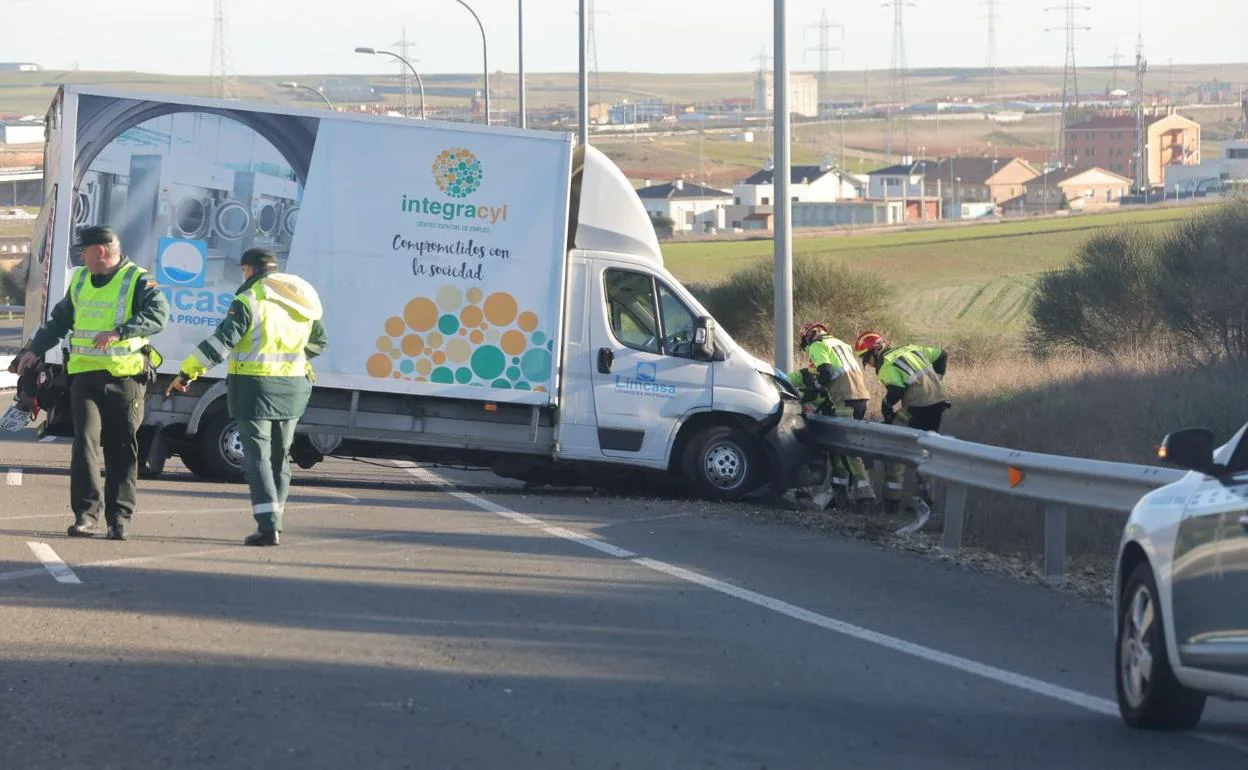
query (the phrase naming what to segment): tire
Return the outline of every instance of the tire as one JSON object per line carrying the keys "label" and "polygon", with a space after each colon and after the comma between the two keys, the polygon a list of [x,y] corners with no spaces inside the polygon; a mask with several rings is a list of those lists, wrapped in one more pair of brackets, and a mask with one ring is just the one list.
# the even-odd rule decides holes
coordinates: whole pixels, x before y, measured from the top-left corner
{"label": "tire", "polygon": [[143,479],[153,479],[159,477],[163,472],[167,457],[166,453],[162,452],[162,456],[158,458],[153,458],[151,452],[152,447],[158,428],[154,426],[144,426],[139,429],[137,436],[138,442],[139,461],[138,476]]}
{"label": "tire", "polygon": [[1185,687],[1176,678],[1168,658],[1163,619],[1154,576],[1147,562],[1141,562],[1133,571],[1127,581],[1120,604],[1122,615],[1120,619],[1115,648],[1115,681],[1120,713],[1126,724],[1134,728],[1161,730],[1190,730],[1200,722],[1206,700],[1205,694]]}
{"label": "tire", "polygon": [[720,425],[707,428],[693,438],[686,447],[681,464],[684,476],[690,483],[698,496],[711,501],[735,501],[741,499],[757,488],[762,477],[762,459],[755,443],[745,432],[738,428]]}
{"label": "tire", "polygon": [[240,483],[245,480],[243,468],[243,450],[237,422],[225,412],[220,412],[206,422],[205,426],[200,430],[200,451],[209,474],[214,478],[232,483]]}
{"label": "tire", "polygon": [[198,449],[188,449],[181,450],[179,457],[188,470],[198,477],[205,479],[212,479],[213,477],[205,461],[203,456]]}

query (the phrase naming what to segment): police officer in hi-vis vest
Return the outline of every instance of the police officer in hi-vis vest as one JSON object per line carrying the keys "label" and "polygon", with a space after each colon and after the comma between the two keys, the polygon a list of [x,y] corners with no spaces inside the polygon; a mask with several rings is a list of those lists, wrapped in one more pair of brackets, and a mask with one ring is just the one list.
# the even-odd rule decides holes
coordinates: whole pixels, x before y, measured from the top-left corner
{"label": "police officer in hi-vis vest", "polygon": [[166,392],[166,397],[174,391],[186,392],[191,382],[228,358],[227,397],[229,415],[238,422],[244,451],[244,465],[257,531],[243,540],[249,546],[278,546],[290,481],[289,455],[296,425],[309,403],[313,380],[310,359],[324,352],[328,343],[319,296],[307,280],[279,271],[277,256],[269,249],[251,248],[242,255],[241,261],[245,282],[237,289],[228,313],[211,336],[199,344],[183,362],[179,373]]}
{"label": "police officer in hi-vis vest", "polygon": [[123,540],[137,502],[138,452],[137,432],[143,420],[146,389],[159,363],[148,339],[165,328],[170,310],[166,298],[146,272],[121,254],[120,240],[109,226],[90,226],[78,231],[83,265],[72,272],[66,296],[54,306],[48,322],[36,332],[17,363],[18,373],[38,364],[43,355],[68,334],[70,344],[66,370],[70,378],[71,407],[75,433],[72,450],[70,494],[74,523],[67,529],[70,537],[88,537],[96,534],[101,500],[99,454],[102,445],[105,469],[103,508],[109,540]]}

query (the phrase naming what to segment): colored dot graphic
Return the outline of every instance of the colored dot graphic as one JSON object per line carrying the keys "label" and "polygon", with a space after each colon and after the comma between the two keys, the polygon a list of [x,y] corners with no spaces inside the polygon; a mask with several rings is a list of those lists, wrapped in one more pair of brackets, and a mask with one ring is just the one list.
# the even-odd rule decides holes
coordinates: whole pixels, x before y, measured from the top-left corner
{"label": "colored dot graphic", "polygon": [[455,286],[442,286],[430,297],[416,297],[407,302],[400,314],[389,317],[384,323],[384,334],[377,338],[374,350],[367,359],[366,368],[371,377],[525,391],[544,392],[552,372],[553,341],[543,329],[538,314],[520,308],[515,297],[506,292],[486,293],[476,286],[465,291]]}
{"label": "colored dot graphic", "polygon": [[482,165],[472,152],[463,148],[455,148],[442,151],[435,160],[432,167],[433,177],[439,189],[444,193],[454,198],[464,198],[476,191],[480,186],[483,176]]}

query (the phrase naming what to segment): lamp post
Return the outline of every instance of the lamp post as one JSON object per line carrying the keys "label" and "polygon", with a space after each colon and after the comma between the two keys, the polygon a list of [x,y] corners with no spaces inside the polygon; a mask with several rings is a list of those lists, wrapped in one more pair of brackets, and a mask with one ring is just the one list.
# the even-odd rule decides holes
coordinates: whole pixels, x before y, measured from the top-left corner
{"label": "lamp post", "polygon": [[462,6],[472,15],[479,28],[482,41],[483,51],[483,64],[485,111],[485,123],[489,126],[490,118],[490,94],[489,83],[488,50],[484,28],[479,18],[474,10],[463,0],[455,0]]}
{"label": "lamp post", "polygon": [[587,49],[588,27],[587,0],[580,0],[578,21],[579,31],[578,102],[579,117],[578,122],[578,145],[584,147],[588,142],[588,90],[587,67]]}
{"label": "lamp post", "polygon": [[519,52],[518,71],[518,97],[519,127],[523,129],[527,127],[526,97],[525,88],[524,53],[523,16],[524,0],[518,0],[518,48]]}
{"label": "lamp post", "polygon": [[420,97],[420,108],[421,112],[420,116],[422,120],[426,119],[425,106],[425,94],[423,86],[423,82],[420,75],[410,61],[406,58],[396,53],[384,50],[375,49],[370,47],[356,47],[354,51],[361,54],[374,55],[378,54],[387,55],[399,60],[410,70],[417,79]]}
{"label": "lamp post", "polygon": [[789,70],[787,61],[786,0],[774,0],[773,23],[774,43],[773,104],[774,118],[774,152],[773,177],[775,199],[774,212],[774,325],[776,365],[784,372],[792,371],[794,358],[793,345],[793,286],[790,181],[790,115],[788,109]]}
{"label": "lamp post", "polygon": [[333,104],[319,89],[304,85],[301,85],[293,81],[284,81],[277,84],[280,87],[290,89],[300,89],[310,91],[316,94],[320,99],[324,101],[331,110],[336,110]]}

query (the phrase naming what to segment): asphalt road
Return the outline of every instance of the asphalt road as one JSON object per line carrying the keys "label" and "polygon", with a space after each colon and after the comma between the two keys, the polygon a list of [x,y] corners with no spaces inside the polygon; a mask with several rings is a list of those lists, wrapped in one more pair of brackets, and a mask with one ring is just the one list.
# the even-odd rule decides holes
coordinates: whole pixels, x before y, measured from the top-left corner
{"label": "asphalt road", "polygon": [[527,494],[489,477],[333,461],[298,475],[280,548],[245,548],[239,543],[253,529],[243,487],[198,481],[172,460],[165,477],[142,483],[140,508],[127,543],[65,538],[68,445],[15,434],[0,440],[0,765],[7,768],[832,768],[1241,768],[1248,765],[1248,706],[1212,701],[1198,734],[1144,734],[1122,727],[1112,703],[1112,650],[1108,610],[1069,595],[838,537],[742,519],[731,506],[711,508],[672,501],[587,498],[582,494]]}

